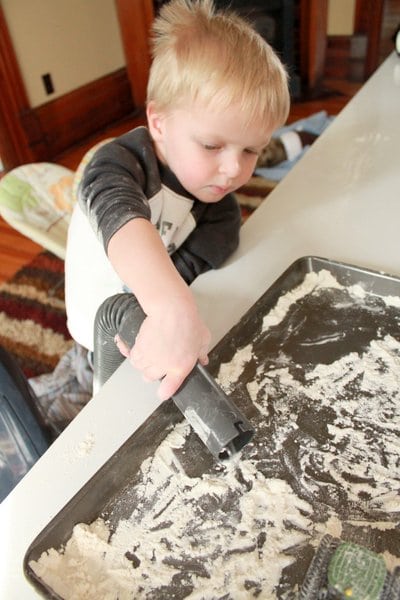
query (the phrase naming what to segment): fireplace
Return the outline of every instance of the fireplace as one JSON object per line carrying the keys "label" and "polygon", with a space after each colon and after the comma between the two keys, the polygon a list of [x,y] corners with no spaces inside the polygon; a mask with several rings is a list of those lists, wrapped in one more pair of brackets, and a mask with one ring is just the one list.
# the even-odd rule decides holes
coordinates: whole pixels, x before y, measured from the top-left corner
{"label": "fireplace", "polygon": [[[213,0],[217,8],[230,8],[251,22],[256,30],[276,51],[285,65],[290,75],[290,90],[292,98],[299,98],[301,94],[299,63],[299,28],[298,24],[299,0]],[[168,0],[154,0],[156,13],[161,5]]]}

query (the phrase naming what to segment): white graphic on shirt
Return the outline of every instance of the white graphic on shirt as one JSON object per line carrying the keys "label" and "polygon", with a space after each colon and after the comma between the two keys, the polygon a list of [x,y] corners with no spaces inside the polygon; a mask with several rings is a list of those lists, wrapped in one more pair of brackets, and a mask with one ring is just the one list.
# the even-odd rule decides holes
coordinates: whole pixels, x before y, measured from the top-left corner
{"label": "white graphic on shirt", "polygon": [[174,192],[166,186],[162,186],[161,190],[148,201],[151,209],[151,222],[156,226],[164,245],[171,255],[186,239],[195,227],[196,223],[191,211],[194,201],[189,199]]}

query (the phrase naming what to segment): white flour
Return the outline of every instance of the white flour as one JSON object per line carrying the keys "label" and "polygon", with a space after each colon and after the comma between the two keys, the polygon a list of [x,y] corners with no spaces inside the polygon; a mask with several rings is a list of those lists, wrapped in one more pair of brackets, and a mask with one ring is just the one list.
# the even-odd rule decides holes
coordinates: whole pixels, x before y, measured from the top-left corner
{"label": "white flour", "polygon": [[[247,384],[248,394],[259,412],[258,437],[243,453],[212,473],[197,477],[188,476],[178,458],[186,443],[189,427],[186,423],[178,424],[152,456],[142,463],[140,483],[134,489],[135,509],[129,519],[120,521],[114,534],[101,518],[91,525],[78,524],[65,549],[59,552],[52,549],[30,564],[38,576],[66,600],[160,598],[222,599],[275,598],[283,570],[296,560],[296,548],[315,545],[325,532],[340,536],[344,529],[377,531],[381,535],[392,532],[398,523],[399,503],[400,343],[389,334],[371,341],[361,353],[351,352],[328,364],[317,364],[298,375],[290,357],[281,352],[272,366],[257,359],[256,340],[237,349],[231,361],[220,366],[218,381],[228,391],[235,387],[245,366],[256,362],[254,376]],[[281,298],[274,309],[263,318],[260,337],[283,321],[293,304],[319,289],[344,290],[328,271],[308,274],[302,284]],[[368,295],[359,285],[346,290],[359,303]],[[389,569],[400,563],[400,558],[385,550],[384,556]],[[269,474],[269,462],[292,479],[291,485],[282,477]],[[340,335],[313,340],[313,345],[333,343]],[[387,306],[400,306],[395,297],[383,299]],[[318,441],[319,427],[327,431],[324,443]],[[307,411],[317,423],[307,423]]]}
{"label": "white flour", "polygon": [[[116,533],[108,540],[110,532],[105,522],[100,519],[91,525],[77,524],[63,554],[52,550],[42,556],[38,563],[30,563],[36,573],[64,598],[79,599],[87,598],[122,599],[145,597],[154,587],[169,586],[174,575],[179,574],[179,566],[190,558],[192,569],[191,583],[196,589],[187,597],[194,598],[221,597],[228,593],[234,599],[247,598],[262,590],[260,598],[271,598],[283,568],[292,562],[289,549],[307,539],[310,526],[310,506],[295,495],[285,481],[277,479],[268,480],[256,471],[251,461],[232,460],[225,470],[218,475],[191,478],[184,473],[172,450],[183,445],[190,426],[184,423],[178,425],[159,447],[153,456],[144,462],[142,468],[143,479],[137,493],[147,505],[151,499],[152,510],[143,512],[139,506],[128,521],[120,521]],[[232,498],[236,509],[229,515],[224,515],[224,503]],[[132,554],[130,561],[125,555],[127,550]]]}
{"label": "white flour", "polygon": [[[347,492],[349,500],[359,502],[362,497],[368,497],[369,507],[390,512],[400,510],[400,504],[397,492],[391,494],[391,490],[398,490],[400,470],[399,462],[400,452],[399,424],[400,420],[400,344],[390,336],[386,336],[382,341],[373,341],[367,351],[360,355],[352,353],[329,365],[317,365],[314,370],[306,374],[306,383],[302,384],[291,376],[287,367],[258,375],[259,381],[248,383],[248,390],[254,404],[268,418],[268,414],[263,399],[276,395],[277,384],[288,399],[279,416],[280,427],[275,428],[275,444],[277,448],[286,442],[291,420],[293,429],[297,428],[294,416],[296,410],[295,404],[299,396],[306,398],[311,412],[325,406],[332,409],[334,399],[335,416],[332,424],[328,424],[329,441],[321,448],[304,448],[297,474],[302,485],[311,494],[322,485],[331,486],[306,475],[312,465],[314,478],[317,473],[329,474],[330,480]],[[357,398],[351,397],[345,392],[350,386],[357,391]],[[379,436],[374,435],[375,429],[379,429]]]}
{"label": "white flour", "polygon": [[315,289],[320,288],[340,288],[342,287],[328,270],[322,270],[319,272],[309,272],[304,279],[303,283],[288,292],[283,296],[280,297],[274,309],[269,312],[264,318],[263,323],[263,329],[279,324],[285,316],[291,305],[311,292]]}

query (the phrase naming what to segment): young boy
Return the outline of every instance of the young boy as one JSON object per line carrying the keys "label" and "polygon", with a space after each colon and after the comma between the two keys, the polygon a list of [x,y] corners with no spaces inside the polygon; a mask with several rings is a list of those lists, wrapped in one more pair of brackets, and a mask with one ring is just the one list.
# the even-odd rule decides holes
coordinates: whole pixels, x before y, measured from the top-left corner
{"label": "young boy", "polygon": [[[142,373],[146,380],[162,380],[157,391],[161,399],[167,399],[178,389],[197,361],[206,365],[211,333],[199,315],[189,284],[201,273],[220,266],[239,244],[240,210],[232,193],[251,178],[259,155],[268,142],[274,130],[287,120],[289,97],[286,71],[272,49],[243,19],[228,11],[217,11],[211,0],[173,0],[162,7],[153,27],[153,57],[147,93],[147,128],[140,127],[101,147],[85,169],[69,232],[66,265],[66,299],[69,330],[76,341],[91,350],[94,337],[107,336],[107,331],[95,331],[97,327],[108,329],[107,319],[117,310],[120,316],[137,300],[146,315],[131,350],[116,336],[118,347]],[[112,340],[119,331],[119,324],[112,324],[108,332]],[[110,370],[108,358],[96,370]],[[104,300],[98,325],[95,316]],[[103,382],[117,365],[113,364],[111,372],[100,378]]]}

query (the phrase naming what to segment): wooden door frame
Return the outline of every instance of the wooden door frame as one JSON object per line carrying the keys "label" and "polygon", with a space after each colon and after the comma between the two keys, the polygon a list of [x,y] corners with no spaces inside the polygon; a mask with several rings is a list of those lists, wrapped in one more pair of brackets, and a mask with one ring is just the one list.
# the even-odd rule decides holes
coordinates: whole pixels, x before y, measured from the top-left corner
{"label": "wooden door frame", "polygon": [[18,165],[32,161],[34,157],[29,145],[29,141],[21,122],[24,113],[30,110],[29,102],[5,18],[3,10],[0,3],[0,80],[1,84],[0,105],[0,156],[6,171]]}
{"label": "wooden door frame", "polygon": [[326,56],[327,40],[328,4],[328,0],[300,0],[300,68],[302,80],[305,84],[309,94],[317,93],[321,86],[324,72]]}
{"label": "wooden door frame", "polygon": [[151,62],[150,49],[150,28],[154,18],[154,5],[153,0],[115,0],[128,75],[133,99],[136,106],[144,106],[146,99],[147,84]]}
{"label": "wooden door frame", "polygon": [[360,33],[365,35],[367,39],[367,48],[364,67],[364,80],[368,79],[376,69],[379,63],[381,35],[385,0],[356,0],[354,27],[354,34]]}

